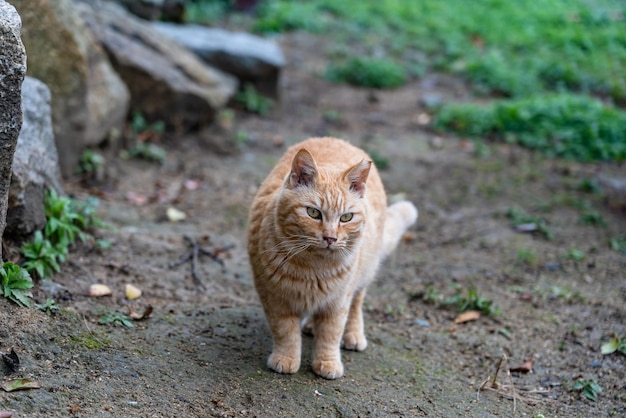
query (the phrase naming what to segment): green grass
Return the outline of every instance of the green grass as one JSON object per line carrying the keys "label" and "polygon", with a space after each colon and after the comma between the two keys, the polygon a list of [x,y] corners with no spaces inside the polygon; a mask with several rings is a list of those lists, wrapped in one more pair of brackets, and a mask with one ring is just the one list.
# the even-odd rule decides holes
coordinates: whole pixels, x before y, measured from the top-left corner
{"label": "green grass", "polygon": [[548,240],[551,240],[554,236],[553,232],[549,228],[547,220],[541,217],[529,214],[522,209],[515,207],[508,209],[506,215],[511,221],[511,226],[518,227],[521,225],[532,225],[532,232],[536,232]]}
{"label": "green grass", "polygon": [[393,61],[388,60],[359,57],[352,57],[344,62],[336,64],[331,64],[327,69],[326,76],[330,81],[341,82],[357,86],[375,88],[392,88],[401,86],[406,82],[407,76],[403,67]]}
{"label": "green grass", "polygon": [[261,32],[280,32],[299,29],[319,33],[327,33],[351,46],[360,48],[363,56],[383,55],[401,60],[410,74],[418,67],[447,71],[458,74],[467,79],[478,92],[520,96],[546,91],[559,91],[564,89],[608,96],[620,101],[626,99],[626,82],[622,70],[626,64],[626,32],[623,28],[623,3],[617,0],[517,0],[513,2],[506,0],[451,0],[443,2],[438,0],[405,1],[393,0],[321,0],[307,1],[269,0],[261,10],[253,28]]}
{"label": "green grass", "polygon": [[519,144],[542,152],[551,157],[558,157],[583,161],[607,160],[626,161],[626,113],[605,105],[598,100],[584,96],[567,94],[537,96],[511,100],[499,100],[486,105],[479,106],[472,104],[452,104],[443,106],[438,113],[436,126],[442,129],[451,130],[463,135],[479,138],[505,138],[506,142]]}
{"label": "green grass", "polygon": [[[410,79],[434,72],[446,72],[464,80],[474,93],[490,100],[482,107],[474,103],[446,105],[436,110],[436,127],[480,140],[503,140],[543,152],[549,156],[584,161],[626,161],[626,113],[613,105],[626,105],[626,37],[625,22],[626,4],[619,0],[427,0],[413,1],[391,0],[265,0],[252,18],[232,15],[239,23],[265,35],[288,31],[301,30],[325,36],[328,41],[326,77],[333,81],[372,88],[391,88],[403,85]],[[223,16],[228,9],[226,0],[195,0],[189,14]],[[490,152],[484,141],[480,142],[476,152]]]}

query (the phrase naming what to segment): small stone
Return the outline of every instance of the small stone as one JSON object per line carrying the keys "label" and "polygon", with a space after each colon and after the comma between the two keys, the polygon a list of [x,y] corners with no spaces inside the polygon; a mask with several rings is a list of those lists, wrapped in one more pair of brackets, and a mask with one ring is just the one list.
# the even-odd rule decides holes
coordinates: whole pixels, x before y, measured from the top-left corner
{"label": "small stone", "polygon": [[137,299],[141,296],[142,292],[140,289],[131,284],[126,284],[125,290],[126,298],[129,300],[133,300]]}
{"label": "small stone", "polygon": [[111,289],[107,286],[102,284],[94,284],[90,286],[89,293],[90,296],[99,297],[111,295],[112,293]]}

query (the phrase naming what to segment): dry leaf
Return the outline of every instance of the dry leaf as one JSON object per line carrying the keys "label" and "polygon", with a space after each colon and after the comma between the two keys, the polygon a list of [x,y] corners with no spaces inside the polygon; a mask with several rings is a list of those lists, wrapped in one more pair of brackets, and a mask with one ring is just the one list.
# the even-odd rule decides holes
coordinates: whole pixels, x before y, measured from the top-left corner
{"label": "dry leaf", "polygon": [[188,190],[192,190],[191,191],[200,189],[202,185],[201,181],[197,180],[190,179],[186,179],[183,183],[184,187]]}
{"label": "dry leaf", "polygon": [[111,295],[112,293],[111,289],[107,286],[102,284],[94,284],[90,286],[89,293],[90,296],[98,297]]}
{"label": "dry leaf", "polygon": [[471,311],[466,311],[460,314],[455,318],[454,323],[457,324],[465,323],[479,319],[481,315],[479,311],[469,310]]}
{"label": "dry leaf", "polygon": [[18,379],[14,380],[8,381],[2,383],[1,387],[4,391],[9,392],[17,391],[18,390],[37,389],[41,387],[40,383],[35,381],[31,381],[30,379]]}
{"label": "dry leaf", "polygon": [[512,372],[516,372],[527,373],[532,371],[533,362],[532,359],[528,359],[530,360],[526,360],[521,364],[519,366],[510,368],[511,373]]}
{"label": "dry leaf", "polygon": [[14,350],[15,349],[11,348],[10,352],[6,354],[2,354],[2,358],[4,363],[12,372],[16,372],[19,368],[20,363],[19,358],[17,354]]}
{"label": "dry leaf", "polygon": [[131,319],[136,320],[141,320],[146,319],[150,316],[153,311],[153,307],[150,305],[148,305],[142,314],[140,314],[134,311],[131,306],[128,306],[129,316]]}
{"label": "dry leaf", "polygon": [[169,207],[166,212],[168,220],[172,222],[177,222],[186,219],[186,214],[183,212],[173,207]]}
{"label": "dry leaf", "polygon": [[137,299],[141,296],[142,292],[140,289],[131,284],[126,284],[125,289],[125,294],[127,299],[129,300],[133,300]]}
{"label": "dry leaf", "polygon": [[138,206],[142,206],[148,203],[149,199],[147,196],[137,193],[130,191],[126,194],[126,199],[131,203]]}

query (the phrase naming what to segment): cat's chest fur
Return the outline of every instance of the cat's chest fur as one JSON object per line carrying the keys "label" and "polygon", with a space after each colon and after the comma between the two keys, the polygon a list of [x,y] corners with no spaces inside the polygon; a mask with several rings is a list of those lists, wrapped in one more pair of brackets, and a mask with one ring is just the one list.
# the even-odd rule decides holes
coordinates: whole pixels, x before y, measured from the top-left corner
{"label": "cat's chest fur", "polygon": [[289,254],[271,249],[277,246],[270,240],[265,248],[267,264],[264,268],[267,273],[267,285],[272,287],[272,292],[276,299],[291,306],[293,311],[304,313],[311,313],[328,304],[337,302],[346,295],[348,289],[353,289],[357,286],[358,253],[349,256],[331,253],[331,250],[318,250],[290,258],[287,258]]}

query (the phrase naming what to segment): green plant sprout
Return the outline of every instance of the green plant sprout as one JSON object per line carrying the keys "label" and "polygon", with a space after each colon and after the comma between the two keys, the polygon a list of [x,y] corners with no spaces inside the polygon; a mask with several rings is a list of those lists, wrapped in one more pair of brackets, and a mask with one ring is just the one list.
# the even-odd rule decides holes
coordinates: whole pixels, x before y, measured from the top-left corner
{"label": "green plant sprout", "polygon": [[596,401],[598,396],[602,391],[601,387],[592,379],[585,379],[579,376],[574,382],[572,389],[576,391],[582,392],[585,397],[590,400]]}
{"label": "green plant sprout", "polygon": [[554,236],[552,232],[548,227],[547,221],[543,218],[531,215],[527,213],[523,210],[518,208],[510,208],[506,214],[511,221],[513,227],[518,227],[525,224],[532,225],[538,233],[548,240],[551,240]]}
{"label": "green plant sprout", "polygon": [[35,308],[44,312],[49,315],[52,314],[56,314],[60,312],[61,308],[57,305],[55,304],[55,300],[51,299],[47,299],[43,304],[35,304]]}
{"label": "green plant sprout", "polygon": [[30,302],[29,298],[32,298],[32,294],[29,289],[33,288],[33,282],[27,270],[12,262],[5,262],[0,269],[0,289],[4,297],[22,306],[30,307]]}
{"label": "green plant sprout", "polygon": [[274,104],[273,100],[260,94],[252,84],[246,83],[243,88],[243,90],[236,94],[235,99],[239,103],[249,112],[256,113],[260,115],[265,115],[270,111]]}
{"label": "green plant sprout", "polygon": [[108,324],[113,323],[111,324],[121,325],[128,328],[132,328],[134,325],[131,318],[126,315],[118,313],[110,313],[101,317],[98,322],[100,324]]}
{"label": "green plant sprout", "polygon": [[[98,217],[96,211],[99,201],[93,196],[81,202],[64,196],[58,196],[55,190],[50,190],[46,195],[44,203],[46,218],[46,224],[43,231],[35,232],[33,241],[26,243],[20,248],[20,252],[24,259],[23,267],[32,274],[37,274],[38,278],[45,279],[50,278],[54,273],[60,271],[60,264],[66,261],[69,248],[79,238],[82,242],[95,239],[87,231],[97,228],[105,228],[110,227]],[[103,242],[101,248],[106,247],[106,242]]]}
{"label": "green plant sprout", "polygon": [[468,289],[466,295],[463,295],[462,289],[457,288],[454,296],[444,299],[442,303],[444,305],[456,305],[456,308],[461,312],[472,310],[479,311],[489,316],[500,314],[500,309],[493,306],[493,301],[483,298],[475,288]]}
{"label": "green plant sprout", "polygon": [[68,247],[53,246],[50,240],[44,238],[41,231],[36,231],[33,241],[26,243],[21,247],[20,252],[26,259],[22,266],[28,271],[34,271],[40,279],[45,279],[50,278],[54,272],[60,272],[60,267],[59,262],[65,260],[65,253],[60,251],[61,247],[66,251]]}

